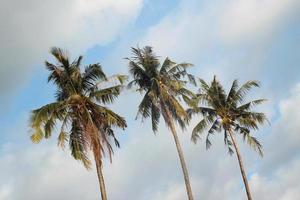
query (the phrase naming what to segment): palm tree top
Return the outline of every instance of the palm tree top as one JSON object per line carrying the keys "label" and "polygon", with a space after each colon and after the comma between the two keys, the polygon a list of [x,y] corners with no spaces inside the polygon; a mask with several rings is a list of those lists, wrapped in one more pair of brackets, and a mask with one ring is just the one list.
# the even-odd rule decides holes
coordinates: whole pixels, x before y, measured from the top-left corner
{"label": "palm tree top", "polygon": [[[195,83],[194,76],[188,73],[187,69],[193,65],[189,63],[176,63],[167,57],[161,64],[158,58],[153,51],[152,47],[146,46],[143,48],[132,48],[133,57],[127,58],[129,61],[129,71],[133,78],[133,80],[129,82],[128,87],[131,88],[135,86],[139,92],[145,94],[141,103],[140,102],[137,118],[140,114],[142,118],[146,118],[150,117],[152,120],[152,128],[155,133],[157,130],[161,112],[164,116],[162,105],[164,105],[164,109],[168,110],[172,113],[172,117],[184,128],[185,127],[184,118],[187,116],[185,111],[176,98],[181,98],[187,102],[194,94],[185,87],[187,82]],[[187,77],[187,81],[183,79]]]}
{"label": "palm tree top", "polygon": [[252,111],[254,107],[266,101],[265,99],[257,99],[245,103],[245,98],[249,91],[254,87],[260,87],[259,83],[256,81],[250,80],[239,86],[238,80],[234,80],[228,94],[226,94],[225,89],[217,79],[215,75],[211,83],[207,83],[203,79],[199,79],[200,85],[200,89],[196,99],[197,104],[201,104],[201,106],[196,105],[186,111],[190,117],[194,114],[202,113],[203,119],[196,125],[192,132],[192,141],[196,142],[201,135],[206,130],[208,130],[206,141],[206,147],[208,148],[211,146],[210,135],[216,132],[224,131],[224,142],[228,147],[229,153],[233,153],[231,148],[232,142],[228,136],[228,131],[234,131],[241,134],[251,147],[257,150],[261,156],[263,155],[262,150],[262,146],[257,139],[250,134],[250,130],[258,130],[259,126],[268,121],[266,115],[261,112]]}
{"label": "palm tree top", "polygon": [[[78,160],[81,160],[88,169],[90,165],[88,157],[88,151],[92,149],[99,160],[107,151],[110,157],[113,152],[110,139],[112,139],[118,147],[119,143],[114,134],[113,128],[118,127],[123,129],[127,126],[125,119],[106,107],[106,104],[112,103],[120,94],[123,84],[127,77],[123,75],[116,75],[107,77],[99,63],[88,65],[81,71],[81,66],[82,56],[80,56],[72,62],[69,59],[67,52],[55,47],[49,50],[56,60],[56,65],[47,61],[45,63],[46,67],[50,73],[48,80],[54,83],[57,88],[55,95],[56,101],[32,111],[30,122],[30,126],[33,132],[31,138],[34,143],[38,143],[44,138],[49,138],[54,130],[57,122],[61,123],[60,133],[58,139],[58,145],[64,147],[68,140],[73,157]],[[101,148],[101,152],[96,150]]]}

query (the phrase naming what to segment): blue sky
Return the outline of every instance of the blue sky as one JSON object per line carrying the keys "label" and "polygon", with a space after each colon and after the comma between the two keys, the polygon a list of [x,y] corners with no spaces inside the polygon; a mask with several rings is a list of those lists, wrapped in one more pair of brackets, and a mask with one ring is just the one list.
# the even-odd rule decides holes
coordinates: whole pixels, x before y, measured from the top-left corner
{"label": "blue sky", "polygon": [[[133,0],[100,1],[96,0],[57,0],[41,2],[37,0],[30,0],[22,5],[16,0],[1,0],[0,15],[2,37],[0,51],[0,125],[1,129],[0,142],[0,178],[0,200],[43,199],[95,199],[98,193],[97,181],[94,170],[88,172],[78,163],[72,159],[67,150],[61,151],[56,146],[56,136],[38,145],[31,144],[29,137],[28,119],[30,110],[52,101],[55,89],[52,85],[47,83],[47,72],[43,65],[44,60],[52,60],[48,52],[50,47],[57,46],[67,49],[73,58],[83,54],[84,64],[100,62],[107,73],[127,73],[127,62],[124,58],[130,56],[130,47],[137,46],[151,45],[162,59],[167,56],[178,62],[190,62],[194,64],[192,72],[209,81],[215,74],[228,88],[232,80],[239,78],[241,82],[251,79],[260,80],[262,88],[250,93],[251,98],[268,98],[267,104],[258,108],[267,113],[272,125],[263,127],[255,135],[263,142],[266,156],[262,159],[239,140],[255,199],[268,199],[293,200],[299,196],[300,184],[294,178],[299,177],[300,157],[298,151],[300,140],[298,132],[300,117],[298,106],[300,102],[300,11],[300,5],[298,0],[276,0],[254,1],[247,0],[213,1],[181,0],[183,1]],[[127,130],[119,134],[122,148],[117,151],[112,164],[106,163],[104,170],[110,199],[165,200],[180,200],[185,198],[184,186],[173,141],[163,123],[161,123],[159,135],[154,136],[150,130],[149,120],[143,123],[134,120],[140,96],[130,91],[124,91],[123,95],[112,107],[127,118],[129,126]],[[214,143],[210,151],[206,151],[202,140],[196,145],[190,144],[190,132],[192,126],[185,132],[180,134],[190,173],[196,199],[218,199],[239,200],[245,198],[237,163],[234,156],[227,155],[220,135],[213,139]]]}

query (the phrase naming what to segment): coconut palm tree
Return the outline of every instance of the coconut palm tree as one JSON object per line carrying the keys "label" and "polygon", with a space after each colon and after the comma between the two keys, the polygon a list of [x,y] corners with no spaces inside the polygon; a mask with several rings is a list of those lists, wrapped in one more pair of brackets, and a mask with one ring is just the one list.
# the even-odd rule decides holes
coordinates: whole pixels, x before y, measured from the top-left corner
{"label": "coconut palm tree", "polygon": [[50,52],[56,59],[57,63],[53,64],[47,61],[45,63],[46,67],[50,72],[47,82],[51,81],[56,85],[57,89],[55,96],[56,98],[55,102],[50,103],[32,111],[31,115],[30,124],[33,132],[31,139],[34,143],[38,143],[44,138],[49,138],[55,129],[55,126],[59,121],[60,131],[58,138],[58,145],[63,148],[66,142],[69,142],[69,146],[72,156],[77,160],[81,161],[88,170],[91,166],[91,162],[88,156],[89,152],[93,153],[97,171],[102,200],[106,200],[107,198],[102,170],[102,160],[103,156],[108,155],[110,159],[113,153],[112,142],[119,148],[119,143],[115,136],[113,128],[118,127],[124,129],[126,126],[126,120],[105,106],[108,103],[112,103],[119,95],[126,76],[120,75],[115,75],[111,77],[107,77],[99,64],[93,64],[86,66],[83,71],[80,70],[82,55],[71,63],[66,52],[59,48],[53,47]]}
{"label": "coconut palm tree", "polygon": [[[263,155],[262,146],[257,139],[250,134],[250,129],[257,130],[258,126],[268,121],[264,113],[256,112],[252,111],[253,107],[264,102],[266,99],[261,99],[255,100],[245,103],[245,97],[249,90],[255,87],[259,87],[259,83],[255,81],[248,81],[239,87],[238,81],[234,80],[228,94],[226,94],[224,89],[218,80],[214,77],[213,81],[209,84],[204,81],[205,80],[200,79],[200,92],[197,96],[197,102],[195,106],[187,110],[189,118],[194,114],[202,113],[203,119],[195,126],[192,132],[192,141],[196,142],[197,140],[205,130],[208,130],[206,138],[206,148],[208,149],[211,145],[210,136],[216,132],[223,132],[225,145],[227,146],[230,154],[236,153],[241,173],[246,190],[248,200],[252,199],[241,155],[235,138],[236,134],[241,134],[244,140],[262,156]],[[197,105],[200,101],[201,106]],[[233,145],[234,151],[232,148]]]}
{"label": "coconut palm tree", "polygon": [[176,122],[183,128],[185,128],[185,121],[187,114],[185,110],[176,98],[181,96],[186,102],[194,94],[185,88],[186,82],[182,78],[187,76],[189,81],[195,82],[193,76],[187,73],[186,69],[192,65],[188,63],[182,63],[178,64],[172,61],[167,57],[161,65],[158,58],[153,52],[151,47],[147,46],[142,49],[138,48],[132,48],[133,58],[127,58],[129,61],[129,71],[133,78],[133,79],[128,85],[129,88],[136,86],[138,91],[142,94],[144,94],[143,98],[140,104],[139,104],[137,117],[140,116],[144,119],[150,117],[152,121],[152,131],[157,132],[160,116],[162,115],[166,124],[170,129],[174,139],[182,168],[187,192],[189,200],[193,199],[192,191],[187,168],[181,146],[176,130],[174,122]]}

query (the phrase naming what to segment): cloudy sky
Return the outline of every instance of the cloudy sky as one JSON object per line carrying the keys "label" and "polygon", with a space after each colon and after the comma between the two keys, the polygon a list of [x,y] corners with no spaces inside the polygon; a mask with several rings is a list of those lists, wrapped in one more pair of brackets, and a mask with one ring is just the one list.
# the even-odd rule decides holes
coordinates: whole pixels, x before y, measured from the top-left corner
{"label": "cloudy sky", "polygon": [[[260,131],[253,133],[263,143],[265,157],[261,158],[239,139],[254,199],[265,200],[296,200],[300,195],[300,184],[297,177],[300,177],[300,156],[299,152],[300,140],[300,51],[300,0],[213,0],[209,1],[193,0],[56,0],[49,1],[31,0],[24,1],[12,0],[0,0],[0,44],[0,178],[0,200],[67,200],[95,200],[99,195],[97,180],[95,170],[86,171],[82,165],[71,158],[69,152],[58,149],[56,145],[56,136],[37,145],[30,144],[29,136],[28,119],[30,110],[53,101],[54,87],[46,82],[47,74],[42,63],[46,59],[51,59],[48,52],[50,47],[58,46],[68,50],[73,58],[79,55],[84,55],[84,63],[100,62],[107,73],[112,74],[118,72],[127,73],[127,63],[123,58],[130,56],[130,47],[137,46],[151,45],[162,59],[167,56],[178,62],[190,62],[194,64],[193,73],[209,81],[215,73],[226,87],[232,80],[238,78],[241,82],[251,79],[259,80],[263,84],[261,88],[252,92],[251,97],[268,99],[267,103],[257,109],[267,113],[271,125],[262,127]],[[181,200],[186,198],[182,175],[174,143],[171,136],[162,122],[158,134],[154,135],[150,129],[149,121],[134,121],[140,97],[131,91],[125,91],[118,101],[112,107],[128,119],[128,130],[118,133],[122,148],[116,151],[112,164],[106,161],[104,170],[109,199],[116,200],[130,199],[135,200]],[[245,200],[245,194],[237,163],[235,156],[229,156],[223,144],[221,135],[216,135],[211,150],[205,151],[204,140],[195,145],[190,142],[191,126],[186,132],[179,132],[189,170],[195,199],[216,200]]]}

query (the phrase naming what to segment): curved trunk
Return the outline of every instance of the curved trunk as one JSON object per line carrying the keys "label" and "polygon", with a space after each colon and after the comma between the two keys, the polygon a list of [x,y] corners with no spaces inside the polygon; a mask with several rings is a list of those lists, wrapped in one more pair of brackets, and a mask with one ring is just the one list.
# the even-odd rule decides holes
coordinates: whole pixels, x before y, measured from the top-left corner
{"label": "curved trunk", "polygon": [[246,174],[244,168],[243,161],[240,154],[239,149],[236,142],[234,137],[232,133],[232,130],[230,130],[228,131],[233,144],[236,152],[237,158],[239,163],[240,171],[242,176],[246,191],[248,200],[252,200],[252,198],[248,182]]}
{"label": "curved trunk", "polygon": [[182,150],[177,133],[175,130],[173,123],[172,122],[171,129],[172,135],[173,135],[176,146],[180,161],[184,177],[185,184],[188,197],[189,200],[193,200],[193,196],[191,187],[190,183],[189,176],[187,168],[184,157]]}
{"label": "curved trunk", "polygon": [[168,124],[173,136],[176,146],[176,147],[180,161],[181,167],[183,172],[186,189],[188,197],[189,200],[193,200],[193,196],[191,187],[190,183],[189,176],[186,164],[184,157],[179,139],[173,122],[170,114],[168,110],[163,106],[162,106],[164,111],[165,111],[167,123]]}
{"label": "curved trunk", "polygon": [[107,197],[106,192],[104,179],[102,170],[102,166],[101,161],[97,161],[96,159],[95,163],[96,161],[96,166],[98,178],[100,188],[101,194],[101,199],[103,200],[107,200]]}
{"label": "curved trunk", "polygon": [[100,145],[101,145],[100,139],[99,138],[97,134],[98,133],[98,129],[97,128],[91,120],[92,123],[87,125],[87,127],[86,127],[90,133],[95,133],[91,135],[93,143],[93,150],[94,158],[96,166],[97,173],[99,184],[101,195],[101,199],[103,200],[107,200],[107,196],[106,191],[104,178],[102,170],[101,149]]}

